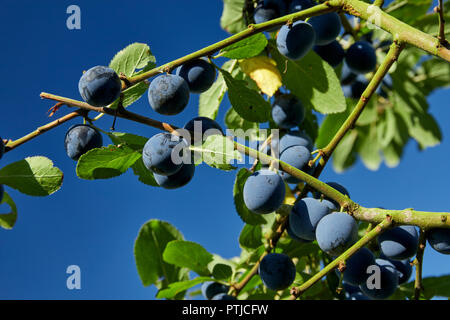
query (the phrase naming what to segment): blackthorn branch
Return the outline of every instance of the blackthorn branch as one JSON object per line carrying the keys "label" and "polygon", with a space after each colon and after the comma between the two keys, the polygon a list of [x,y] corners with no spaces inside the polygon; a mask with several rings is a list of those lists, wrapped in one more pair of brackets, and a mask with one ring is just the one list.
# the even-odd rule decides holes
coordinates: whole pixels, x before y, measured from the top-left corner
{"label": "blackthorn branch", "polygon": [[[209,57],[221,49],[256,34],[284,24],[292,25],[294,21],[341,10],[366,20],[370,20],[378,26],[392,34],[395,40],[384,61],[377,70],[353,111],[327,146],[318,151],[320,162],[312,176],[278,159],[234,142],[235,149],[253,158],[278,163],[282,170],[294,177],[305,182],[306,184],[297,200],[302,199],[311,187],[337,202],[340,206],[357,220],[379,224],[367,233],[363,238],[300,287],[292,289],[292,300],[298,297],[324,276],[344,262],[356,252],[392,225],[415,225],[421,228],[420,241],[416,259],[416,273],[415,298],[419,298],[422,288],[421,280],[423,251],[425,244],[425,230],[432,228],[450,228],[450,213],[419,212],[412,209],[398,210],[389,210],[374,208],[364,208],[333,188],[317,179],[337,146],[347,133],[351,130],[380,83],[407,44],[411,44],[445,60],[450,61],[450,54],[445,37],[442,0],[439,1],[439,34],[437,38],[420,31],[396,19],[380,9],[385,4],[383,0],[374,1],[379,19],[372,21],[370,15],[373,10],[369,10],[370,5],[358,0],[331,0],[314,7],[260,24],[250,26],[245,30],[217,43],[139,75],[128,78],[121,74],[122,90],[137,84],[163,72],[168,72],[190,61],[203,57]],[[66,105],[79,108],[77,111],[64,116],[41,127],[29,134],[15,141],[10,141],[6,146],[6,152],[78,116],[86,117],[89,111],[111,115],[148,125],[166,131],[176,133],[177,127],[127,111],[123,107],[115,110],[104,107],[97,107],[75,100],[42,92],[41,98],[53,100]],[[246,276],[238,283],[232,285],[232,294],[237,295],[258,271],[259,263],[274,247],[286,228],[288,216],[281,216],[272,227],[272,231],[267,237],[269,246]],[[355,32],[341,12],[342,21],[347,32],[355,36]]]}

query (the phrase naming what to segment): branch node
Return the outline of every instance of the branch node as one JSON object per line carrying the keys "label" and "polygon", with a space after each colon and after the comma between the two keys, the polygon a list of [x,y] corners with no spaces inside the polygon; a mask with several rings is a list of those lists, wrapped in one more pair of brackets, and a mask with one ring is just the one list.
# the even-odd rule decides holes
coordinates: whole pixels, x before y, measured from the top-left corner
{"label": "branch node", "polygon": [[345,261],[340,261],[338,266],[338,270],[342,273],[346,270],[346,265]]}
{"label": "branch node", "polygon": [[296,287],[294,287],[290,289],[290,294],[293,296],[298,297],[300,294],[300,290]]}
{"label": "branch node", "polygon": [[122,90],[126,89],[126,88],[130,87],[131,84],[128,78],[125,74],[121,72],[119,76],[120,80],[123,81],[124,85],[122,85]]}

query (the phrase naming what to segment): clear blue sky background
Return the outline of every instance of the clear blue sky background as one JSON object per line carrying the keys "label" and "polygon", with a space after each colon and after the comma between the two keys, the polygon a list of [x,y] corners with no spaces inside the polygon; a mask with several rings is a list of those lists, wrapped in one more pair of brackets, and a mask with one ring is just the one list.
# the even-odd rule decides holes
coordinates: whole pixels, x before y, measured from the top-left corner
{"label": "clear blue sky background", "polygon": [[[137,274],[133,254],[134,241],[142,224],[154,218],[168,221],[181,230],[186,239],[200,243],[210,251],[228,258],[239,254],[238,237],[243,224],[234,210],[232,196],[232,187],[235,175],[201,166],[188,187],[171,191],[142,185],[131,172],[108,181],[82,181],[75,176],[75,163],[66,156],[63,143],[65,132],[74,120],[7,154],[1,161],[2,166],[31,155],[49,156],[65,175],[63,188],[48,198],[29,197],[7,188],[19,208],[18,222],[12,231],[0,230],[0,299],[153,299],[156,291],[153,287],[143,287]],[[107,65],[115,53],[132,42],[148,42],[160,65],[225,38],[227,34],[218,26],[223,2],[219,0],[113,1],[96,1],[4,0],[0,12],[0,33],[3,45],[0,54],[2,75],[0,90],[1,105],[0,134],[3,138],[18,138],[49,121],[46,114],[52,103],[39,99],[39,93],[43,91],[80,99],[77,86],[82,71],[96,65]],[[450,176],[447,160],[450,156],[449,91],[439,91],[430,96],[431,111],[441,126],[444,138],[442,145],[420,153],[415,142],[410,142],[400,165],[393,170],[382,166],[378,172],[370,172],[360,162],[344,174],[338,175],[329,167],[322,176],[327,181],[338,181],[348,188],[354,200],[366,206],[380,206],[399,209],[410,207],[420,210],[448,211],[448,183]],[[174,117],[166,117],[153,113],[145,97],[133,106],[133,111],[181,126],[197,114],[198,96],[192,94],[190,104],[182,114]],[[438,254],[427,248],[425,256],[424,275],[449,274],[450,257]],[[82,30],[72,32],[66,28],[66,7],[78,3],[82,12]],[[69,291],[66,287],[66,267],[72,264],[80,265],[82,272],[82,290]],[[151,128],[118,119],[117,129],[149,137],[158,132]],[[111,118],[104,117],[99,123],[105,130],[111,126]],[[228,101],[222,107],[218,118],[221,122],[228,107]],[[63,108],[59,116],[69,111]]]}

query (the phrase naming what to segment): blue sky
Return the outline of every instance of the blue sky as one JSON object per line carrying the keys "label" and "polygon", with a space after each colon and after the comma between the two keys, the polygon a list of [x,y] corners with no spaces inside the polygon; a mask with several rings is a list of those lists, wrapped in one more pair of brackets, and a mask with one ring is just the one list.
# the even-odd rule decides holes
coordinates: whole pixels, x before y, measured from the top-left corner
{"label": "blue sky", "polygon": [[[141,225],[150,219],[162,219],[175,225],[187,239],[201,244],[210,251],[228,258],[239,254],[238,237],[243,224],[233,208],[232,189],[235,174],[198,166],[194,180],[185,188],[170,191],[141,184],[131,172],[108,181],[83,181],[75,176],[75,163],[66,156],[63,143],[65,132],[76,120],[47,133],[7,154],[0,162],[5,165],[32,155],[48,156],[65,174],[62,190],[47,198],[32,198],[6,188],[20,209],[17,224],[12,231],[0,230],[0,299],[153,299],[156,291],[153,287],[143,287],[137,274],[133,254],[133,244]],[[52,104],[39,98],[39,93],[44,91],[81,100],[77,86],[82,71],[96,65],[107,65],[116,52],[132,42],[144,42],[149,44],[160,65],[225,38],[227,34],[218,26],[223,2],[219,0],[109,1],[15,1],[2,1],[0,13],[0,31],[3,44],[0,56],[2,69],[0,135],[4,138],[16,139],[49,121],[46,112]],[[450,178],[447,161],[450,154],[448,92],[443,90],[434,93],[429,100],[431,112],[441,125],[444,139],[438,147],[419,152],[416,143],[411,141],[399,166],[393,169],[382,166],[378,172],[370,172],[360,163],[339,176],[329,166],[322,176],[325,181],[336,181],[346,186],[354,200],[366,206],[400,209],[409,207],[430,211],[448,211],[448,182]],[[197,114],[198,95],[191,95],[190,103],[183,113],[174,117],[161,116],[152,111],[145,97],[133,106],[133,111],[181,126]],[[438,254],[428,248],[425,254],[424,275],[447,275],[450,257]],[[82,273],[82,289],[70,291],[66,287],[66,267],[73,264],[80,265]],[[71,31],[66,28],[66,8],[73,3],[79,5],[82,13],[81,30]],[[117,131],[126,131],[149,137],[157,133],[156,129],[119,119],[116,125]],[[107,130],[111,124],[112,118],[105,117],[97,124]],[[222,124],[228,105],[227,101],[221,108],[218,118]],[[69,112],[65,107],[57,115]]]}

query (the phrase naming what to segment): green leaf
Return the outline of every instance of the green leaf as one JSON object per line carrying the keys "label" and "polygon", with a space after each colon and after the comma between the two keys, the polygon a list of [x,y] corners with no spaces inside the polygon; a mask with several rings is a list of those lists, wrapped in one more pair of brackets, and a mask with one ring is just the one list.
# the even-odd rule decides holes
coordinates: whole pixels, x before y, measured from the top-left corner
{"label": "green leaf", "polygon": [[393,108],[386,108],[384,114],[384,118],[382,122],[377,125],[378,140],[379,144],[381,147],[385,147],[391,142],[395,135],[395,133],[397,129],[395,117],[394,113],[392,109]]}
{"label": "green leaf", "polygon": [[[422,31],[431,35],[436,36],[438,35],[439,31],[439,25],[437,19],[437,14],[433,12],[425,15],[418,19],[414,21],[412,21],[412,26],[413,26]],[[450,35],[450,26],[447,22],[445,25],[445,38],[448,39]],[[444,18],[445,22],[450,21],[450,14],[448,13],[444,13]]]}
{"label": "green leaf", "polygon": [[234,185],[233,192],[234,202],[236,210],[238,214],[245,223],[252,225],[264,224],[266,221],[262,216],[254,213],[249,210],[245,205],[243,197],[243,190],[245,182],[252,173],[245,168],[243,168],[238,171]]}
{"label": "green leaf", "polygon": [[259,33],[255,35],[244,39],[225,48],[220,51],[219,55],[232,59],[245,59],[253,57],[257,55],[262,52],[268,43],[267,39],[263,33]]}
{"label": "green leaf", "polygon": [[162,299],[166,298],[167,299],[171,299],[175,297],[176,295],[193,287],[201,283],[209,281],[214,281],[214,279],[207,277],[197,277],[197,278],[190,280],[171,283],[168,286],[168,288],[161,290],[157,293],[156,298]]}
{"label": "green leaf", "polygon": [[220,70],[225,80],[228,90],[228,96],[231,104],[237,113],[244,119],[251,122],[256,122],[260,123],[268,121],[271,117],[271,105],[256,91],[248,88],[244,80],[235,80],[230,73],[222,69]]}
{"label": "green leaf", "polygon": [[213,256],[205,249],[200,245],[194,242],[178,240],[174,240],[167,244],[163,254],[163,258],[165,262],[175,265],[179,267],[185,267],[195,272],[201,276],[209,276],[210,272],[207,267],[208,263],[209,263],[213,260]]}
{"label": "green leaf", "polygon": [[401,0],[395,0],[389,4],[389,6],[385,9],[388,13],[406,23],[412,23],[418,18],[426,14],[432,3],[432,0],[407,0],[409,1]]}
{"label": "green leaf", "polygon": [[283,77],[283,82],[291,92],[295,95],[305,104],[310,105],[317,111],[323,114],[337,113],[345,111],[347,107],[344,95],[338,78],[334,69],[320,57],[311,50],[306,56],[299,60],[295,61],[284,58],[274,47],[271,52]]}
{"label": "green leaf", "polygon": [[28,195],[35,196],[48,196],[59,190],[63,181],[63,174],[58,168],[53,166],[53,162],[48,158],[40,156],[36,156],[26,158],[23,160],[7,165],[0,170],[0,184],[8,185],[8,186]]}
{"label": "green leaf", "polygon": [[223,0],[224,4],[222,15],[220,19],[220,24],[222,28],[226,31],[230,33],[237,33],[245,29],[246,25],[244,15],[244,9],[246,0]]}
{"label": "green leaf", "polygon": [[318,137],[319,129],[318,121],[316,115],[311,108],[306,108],[305,111],[305,118],[301,125],[301,129],[313,140],[311,141],[316,141]]}
{"label": "green leaf", "polygon": [[[420,70],[419,74],[412,79],[421,87],[424,94],[429,94],[436,89],[441,88],[448,88],[450,85],[450,64],[446,61],[439,59],[429,59],[422,64]],[[450,22],[450,16],[449,19]]]}
{"label": "green leaf", "polygon": [[363,112],[361,114],[357,120],[356,125],[361,126],[369,125],[370,124],[376,122],[378,117],[377,113],[376,102],[374,98],[372,98],[364,108]]}
{"label": "green leaf", "polygon": [[235,263],[225,259],[218,255],[214,254],[213,256],[213,260],[208,264],[208,269],[216,280],[222,280],[226,281],[230,279],[235,271],[236,266]]}
{"label": "green leaf", "polygon": [[93,149],[89,151],[80,157],[77,164],[76,171],[78,177],[88,180],[101,179],[109,179],[120,175],[126,172],[136,161],[142,157],[142,154],[126,146],[121,146],[121,147],[110,145],[111,146]]}
{"label": "green leaf", "polygon": [[8,204],[10,208],[10,212],[5,214],[0,214],[0,227],[4,228],[5,229],[12,229],[17,219],[17,208],[14,202],[8,193],[4,192],[3,199],[1,203],[3,204],[4,203]]}
{"label": "green leaf", "polygon": [[317,256],[321,249],[320,248],[317,244],[316,242],[307,243],[299,244],[295,241],[291,241],[288,247],[284,248],[283,247],[283,252],[291,257],[297,257],[300,259],[307,256],[314,255],[312,256]]}
{"label": "green leaf", "polygon": [[408,111],[408,110],[397,108],[397,111],[401,116],[404,121],[407,125],[409,134],[418,142],[421,149],[434,146],[440,143],[442,136],[440,129],[434,118],[429,113],[416,112],[413,110]]}
{"label": "green leaf", "polygon": [[182,234],[173,226],[170,223],[158,220],[150,220],[143,225],[140,230],[134,246],[134,254],[138,272],[144,286],[146,286],[157,283],[159,278],[164,278],[166,282],[170,283],[179,280],[179,273],[180,269],[163,261],[163,253],[168,243],[174,240],[183,240]]}
{"label": "green leaf", "polygon": [[428,112],[428,103],[422,89],[417,84],[412,82],[408,76],[408,67],[401,64],[399,64],[396,70],[392,75],[394,86],[396,89],[393,93],[394,110],[401,116],[408,129],[409,134],[418,142],[421,149],[434,146],[440,143],[442,136],[440,129],[433,117]]}
{"label": "green leaf", "polygon": [[[430,299],[434,297],[443,297],[450,298],[450,275],[442,275],[444,276],[430,277],[422,278],[422,282],[424,290],[423,294],[425,299]],[[412,296],[414,292],[414,281],[412,281],[401,287],[401,288]]]}
{"label": "green leaf", "polygon": [[[218,77],[212,86],[206,91],[200,94],[199,101],[199,110],[198,112],[199,116],[207,117],[212,119],[216,119],[219,108],[224,96],[227,91],[227,87],[224,79],[221,73],[219,73]],[[233,74],[233,70],[236,66],[237,62],[236,60],[228,60],[222,65],[222,69],[223,69]]]}
{"label": "green leaf", "polygon": [[359,133],[357,150],[363,162],[368,169],[375,171],[379,168],[381,161],[380,149],[378,143],[377,134],[377,130],[375,125],[371,125],[369,126],[357,128]]}
{"label": "green leaf", "polygon": [[233,130],[233,136],[244,139],[256,140],[258,138],[259,130],[259,124],[255,122],[250,122],[244,119],[231,107],[227,112],[225,116],[225,124],[227,128]]}
{"label": "green leaf", "polygon": [[212,273],[214,278],[220,280],[225,280],[229,279],[232,275],[233,272],[231,267],[228,265],[219,263],[214,265]]}
{"label": "green leaf", "polygon": [[403,153],[403,147],[398,145],[397,143],[393,141],[392,143],[388,145],[383,148],[383,154],[386,165],[391,168],[396,167],[399,163],[401,159],[401,157]]}
{"label": "green leaf", "polygon": [[123,73],[125,76],[130,77],[136,74],[139,69],[150,69],[155,67],[156,60],[147,44],[139,43],[133,43],[117,53],[112,60],[109,65],[109,67],[115,70],[119,74]]}
{"label": "green leaf", "polygon": [[196,164],[200,163],[202,161],[214,168],[228,171],[236,169],[229,163],[234,160],[242,161],[242,155],[238,151],[234,149],[234,145],[233,141],[224,136],[220,135],[211,135],[204,141],[202,145],[195,144],[190,146],[190,150],[194,151],[194,160]]}
{"label": "green leaf", "polygon": [[114,132],[113,132],[108,134],[108,135],[113,143],[118,146],[121,145],[125,145],[130,148],[136,151],[141,151],[148,140],[149,139],[141,136],[128,133]]}
{"label": "green leaf", "polygon": [[[122,107],[126,107],[132,104],[138,100],[142,97],[149,87],[149,84],[145,82],[141,82],[129,88],[128,88],[122,92]],[[109,108],[114,109],[118,107],[120,98],[118,99],[110,105]]]}
{"label": "green leaf", "polygon": [[356,156],[354,150],[354,148],[358,135],[357,131],[351,131],[347,133],[338,145],[333,153],[333,165],[334,169],[338,172],[342,172],[353,164],[356,160]]}
{"label": "green leaf", "polygon": [[261,226],[259,225],[252,225],[246,224],[240,233],[239,242],[242,247],[250,249],[255,249],[261,245],[263,244],[262,241],[262,233]]}
{"label": "green leaf", "polygon": [[141,158],[134,163],[131,167],[135,175],[139,176],[138,180],[143,183],[151,186],[158,187],[160,187],[159,186],[154,177],[154,176],[153,172],[152,172],[146,168],[141,157]]}
{"label": "green leaf", "polygon": [[347,118],[350,112],[344,112],[340,113],[327,115],[320,126],[318,136],[316,140],[316,144],[317,148],[324,148],[332,139],[338,131]]}

